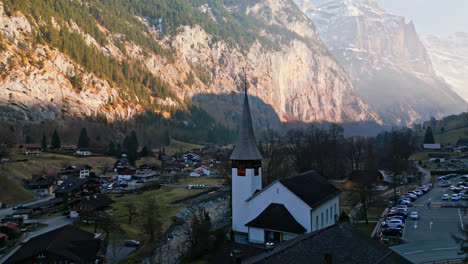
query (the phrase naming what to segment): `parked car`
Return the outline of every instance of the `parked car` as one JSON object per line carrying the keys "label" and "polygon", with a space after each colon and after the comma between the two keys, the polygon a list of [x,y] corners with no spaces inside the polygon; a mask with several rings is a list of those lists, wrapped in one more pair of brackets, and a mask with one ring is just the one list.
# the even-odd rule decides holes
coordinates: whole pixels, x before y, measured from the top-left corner
{"label": "parked car", "polygon": [[402,210],[406,212],[407,212],[408,208],[406,205],[398,205],[397,208],[397,210]]}
{"label": "parked car", "polygon": [[418,212],[413,211],[413,212],[410,213],[410,219],[415,220],[419,220],[419,216]]}
{"label": "parked car", "polygon": [[468,195],[467,194],[463,194],[461,197],[462,200],[468,200]]}
{"label": "parked car", "polygon": [[446,187],[450,186],[449,182],[445,181],[444,180],[441,184],[442,187]]}
{"label": "parked car", "polygon": [[457,201],[461,199],[461,195],[457,194],[453,194],[451,197],[451,200],[456,201]]}
{"label": "parked car", "polygon": [[414,190],[413,192],[418,196],[422,196],[423,194],[423,192],[418,190]]}
{"label": "parked car", "polygon": [[393,228],[397,227],[402,228],[406,225],[399,219],[393,219],[387,222],[387,226],[390,228]]}
{"label": "parked car", "polygon": [[449,200],[450,199],[450,195],[448,194],[443,194],[442,199],[443,200]]}
{"label": "parked car", "polygon": [[451,192],[452,191],[457,188],[456,186],[452,185],[450,187]]}
{"label": "parked car", "polygon": [[401,216],[405,218],[407,218],[407,213],[406,213],[402,211],[394,211],[396,212],[392,212],[387,215],[391,217],[396,216]]}
{"label": "parked car", "polygon": [[385,222],[388,222],[393,219],[400,220],[404,223],[405,223],[405,218],[401,216],[395,215],[396,216],[387,217],[387,221]]}
{"label": "parked car", "polygon": [[383,230],[383,234],[387,236],[396,236],[401,237],[403,234],[403,232],[401,228],[386,228],[388,229]]}
{"label": "parked car", "polygon": [[140,242],[135,240],[126,240],[125,242],[125,246],[130,247],[138,247],[140,244]]}

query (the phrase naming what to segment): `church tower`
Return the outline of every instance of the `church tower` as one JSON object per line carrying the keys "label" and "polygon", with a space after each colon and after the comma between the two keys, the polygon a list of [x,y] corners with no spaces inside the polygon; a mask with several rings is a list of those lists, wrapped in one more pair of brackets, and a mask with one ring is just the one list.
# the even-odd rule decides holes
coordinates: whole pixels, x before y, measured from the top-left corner
{"label": "church tower", "polygon": [[245,225],[249,220],[249,203],[245,201],[256,192],[262,190],[262,178],[261,163],[262,157],[256,143],[254,135],[248,100],[247,89],[246,83],[240,131],[238,140],[230,157],[232,166],[232,227],[233,231],[247,233],[248,229]]}

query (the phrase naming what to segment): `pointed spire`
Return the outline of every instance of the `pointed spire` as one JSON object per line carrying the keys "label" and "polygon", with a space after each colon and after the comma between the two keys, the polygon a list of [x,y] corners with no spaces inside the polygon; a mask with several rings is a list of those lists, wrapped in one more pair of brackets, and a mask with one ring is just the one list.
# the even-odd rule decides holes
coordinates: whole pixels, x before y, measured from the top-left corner
{"label": "pointed spire", "polygon": [[245,80],[244,87],[245,91],[243,109],[241,122],[240,127],[240,131],[238,140],[232,153],[230,159],[233,160],[261,160],[262,158],[260,152],[257,147],[254,135],[252,122],[249,105],[248,99],[247,88],[247,77],[245,74]]}

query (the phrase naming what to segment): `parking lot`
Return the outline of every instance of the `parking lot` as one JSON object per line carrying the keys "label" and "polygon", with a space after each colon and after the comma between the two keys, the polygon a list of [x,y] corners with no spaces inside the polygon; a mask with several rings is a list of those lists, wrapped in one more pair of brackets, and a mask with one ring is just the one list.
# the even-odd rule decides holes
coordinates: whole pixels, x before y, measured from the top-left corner
{"label": "parking lot", "polygon": [[[463,208],[466,207],[468,200],[450,201],[442,201],[443,194],[453,194],[448,187],[441,187],[439,183],[436,183],[434,188],[430,191],[414,201],[414,207],[407,208],[409,212],[415,211],[419,213],[420,219],[416,220],[407,219],[403,237],[404,243],[391,248],[414,263],[420,263],[428,261],[451,259],[459,258],[464,256],[457,254],[459,247],[455,242],[451,235],[458,235],[463,236],[462,226],[468,219]],[[461,181],[459,176],[448,180],[451,184],[455,184]],[[426,208],[425,204],[430,201],[432,206]]]}

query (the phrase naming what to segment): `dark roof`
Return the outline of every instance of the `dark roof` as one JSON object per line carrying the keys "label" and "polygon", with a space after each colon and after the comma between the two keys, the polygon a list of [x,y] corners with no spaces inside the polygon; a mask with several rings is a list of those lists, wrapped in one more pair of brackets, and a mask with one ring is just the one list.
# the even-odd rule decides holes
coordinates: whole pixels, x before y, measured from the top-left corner
{"label": "dark roof", "polygon": [[449,159],[450,157],[450,155],[449,154],[441,153],[431,153],[427,156],[430,158],[438,158]]}
{"label": "dark roof", "polygon": [[250,264],[257,263],[279,264],[292,263],[323,263],[325,254],[330,254],[332,259],[332,263],[381,264],[409,264],[411,262],[387,247],[381,244],[378,240],[374,240],[354,227],[349,222],[345,222],[311,233],[305,234],[295,239],[284,242],[278,245],[272,250],[253,257],[242,262]]}
{"label": "dark roof", "polygon": [[96,210],[94,209],[98,209],[106,207],[114,203],[115,203],[115,201],[109,198],[107,195],[103,194],[100,194],[95,197],[93,196],[88,199],[84,199],[82,200],[84,204],[85,204],[90,208]]}
{"label": "dark roof", "polygon": [[20,229],[16,223],[8,222],[7,223],[0,225],[0,227],[5,227],[12,230],[16,232],[20,232]]}
{"label": "dark roof", "polygon": [[13,215],[17,215],[28,214],[32,212],[32,209],[28,208],[20,208],[16,210],[13,213]]}
{"label": "dark roof", "polygon": [[82,230],[72,225],[67,225],[32,238],[27,242],[6,261],[6,263],[21,263],[28,258],[37,256],[40,252],[49,252],[79,263],[89,263],[94,262],[97,254],[101,248],[99,239],[94,239],[94,234]]}
{"label": "dark roof", "polygon": [[376,183],[376,181],[382,177],[383,177],[381,173],[377,170],[353,170],[350,174],[348,178],[351,181],[360,184],[372,184]]}
{"label": "dark roof", "polygon": [[86,178],[70,178],[65,181],[59,186],[54,190],[54,193],[68,193],[78,188],[87,182],[88,182],[88,179]]}
{"label": "dark roof", "polygon": [[246,90],[244,98],[242,117],[240,127],[239,138],[230,157],[231,160],[261,160],[262,158],[257,146],[254,135],[251,116],[248,101],[247,90]]}
{"label": "dark roof", "polygon": [[312,170],[307,172],[297,175],[278,180],[286,187],[303,201],[308,204],[312,208],[327,200],[328,200],[334,196],[339,194],[340,190],[327,181],[328,180],[321,176],[316,172]]}
{"label": "dark roof", "polygon": [[306,230],[302,225],[298,223],[283,204],[271,203],[268,207],[261,212],[257,217],[246,224],[246,226],[260,228],[270,230],[286,232],[298,234],[303,234]]}
{"label": "dark roof", "polygon": [[42,186],[46,185],[47,186],[51,186],[54,182],[54,181],[56,174],[51,174],[53,175],[34,175],[28,185],[31,187],[36,186]]}
{"label": "dark roof", "polygon": [[231,253],[236,252],[240,259],[246,259],[250,257],[258,255],[266,251],[263,249],[249,245],[232,242],[225,243],[217,250],[215,255],[211,262],[213,264],[230,264],[234,263]]}
{"label": "dark roof", "polygon": [[22,146],[29,149],[30,148],[36,148],[41,149],[42,147],[41,145],[37,144],[24,144],[20,146],[20,147]]}

